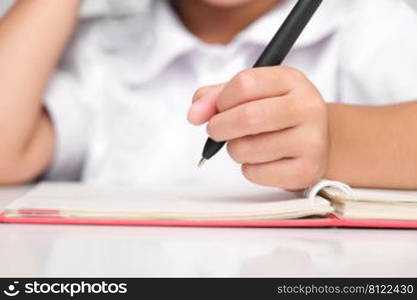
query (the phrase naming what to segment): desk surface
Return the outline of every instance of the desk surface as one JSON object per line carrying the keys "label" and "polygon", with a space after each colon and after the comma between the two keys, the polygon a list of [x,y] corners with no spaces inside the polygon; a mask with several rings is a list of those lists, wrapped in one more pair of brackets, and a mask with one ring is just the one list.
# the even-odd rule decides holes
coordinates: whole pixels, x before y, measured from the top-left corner
{"label": "desk surface", "polygon": [[[0,277],[57,277],[149,277],[222,277],[237,276],[252,277],[256,276],[287,277],[349,277],[353,276],[390,277],[417,277],[417,230],[310,229],[246,229],[224,228],[178,228],[138,227],[83,226],[21,225],[0,224]],[[28,190],[27,188],[0,188],[0,208]]]}

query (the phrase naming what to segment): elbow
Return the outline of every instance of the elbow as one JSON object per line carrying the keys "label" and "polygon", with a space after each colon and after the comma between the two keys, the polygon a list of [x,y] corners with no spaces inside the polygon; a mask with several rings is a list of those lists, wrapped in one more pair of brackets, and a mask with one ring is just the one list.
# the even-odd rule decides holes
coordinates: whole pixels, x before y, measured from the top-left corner
{"label": "elbow", "polygon": [[7,158],[3,155],[0,159],[0,186],[16,185],[20,185],[28,183],[36,179],[40,174],[40,172],[37,172],[25,164],[24,160],[20,158],[16,159],[17,158]]}

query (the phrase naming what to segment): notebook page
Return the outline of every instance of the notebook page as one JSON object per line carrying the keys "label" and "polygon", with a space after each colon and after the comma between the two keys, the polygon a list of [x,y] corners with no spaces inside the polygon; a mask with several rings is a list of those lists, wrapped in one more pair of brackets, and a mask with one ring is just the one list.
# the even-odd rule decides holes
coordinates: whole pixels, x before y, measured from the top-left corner
{"label": "notebook page", "polygon": [[352,189],[353,191],[353,199],[351,196],[347,195],[336,189],[330,188],[326,188],[323,192],[333,200],[338,201],[355,201],[378,202],[400,203],[402,202],[409,203],[413,203],[417,204],[417,191],[396,190],[372,189],[360,189],[356,188]]}
{"label": "notebook page", "polygon": [[410,203],[405,203],[397,204],[385,202],[355,202],[349,201],[347,202],[335,202],[334,206],[338,215],[344,218],[359,219],[379,219],[402,220],[417,220],[417,205]]}
{"label": "notebook page", "polygon": [[246,188],[225,186],[188,187],[174,186],[138,186],[134,187],[104,186],[69,183],[42,183],[29,192],[6,207],[5,212],[7,216],[19,215],[23,209],[41,212],[43,216],[49,211],[59,211],[61,216],[85,218],[92,217],[157,219],[165,218],[180,219],[245,219],[294,218],[312,215],[323,215],[333,210],[329,201],[317,196],[312,203],[298,193],[292,193],[270,188],[264,188],[249,184]]}
{"label": "notebook page", "polygon": [[322,193],[327,198],[332,200],[335,209],[335,213],[340,217],[347,219],[374,219],[397,220],[417,220],[417,191],[392,190],[374,189],[353,189],[353,194],[350,196],[340,192],[338,190],[331,188],[326,188]]}

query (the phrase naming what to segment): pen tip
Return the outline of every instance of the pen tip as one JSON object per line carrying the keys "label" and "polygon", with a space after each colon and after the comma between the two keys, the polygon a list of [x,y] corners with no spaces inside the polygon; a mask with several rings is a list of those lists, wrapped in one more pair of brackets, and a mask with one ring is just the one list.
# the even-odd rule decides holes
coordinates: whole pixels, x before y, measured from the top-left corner
{"label": "pen tip", "polygon": [[206,159],[205,158],[201,158],[201,159],[198,164],[198,168],[202,167],[206,161]]}

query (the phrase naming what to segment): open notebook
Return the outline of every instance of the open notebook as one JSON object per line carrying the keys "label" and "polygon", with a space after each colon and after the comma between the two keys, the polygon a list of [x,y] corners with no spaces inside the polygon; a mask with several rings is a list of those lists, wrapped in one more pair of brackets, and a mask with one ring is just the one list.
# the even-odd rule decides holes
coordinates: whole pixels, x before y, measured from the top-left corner
{"label": "open notebook", "polygon": [[5,207],[0,216],[0,222],[17,223],[87,224],[178,226],[295,227],[374,227],[397,228],[417,228],[417,192],[404,191],[356,189],[350,190],[338,183],[327,182],[310,190],[308,196],[304,193],[292,193],[279,190],[248,185],[246,188],[225,186],[198,187],[162,186],[139,186],[133,187],[107,186],[67,183],[41,183],[26,194]]}

